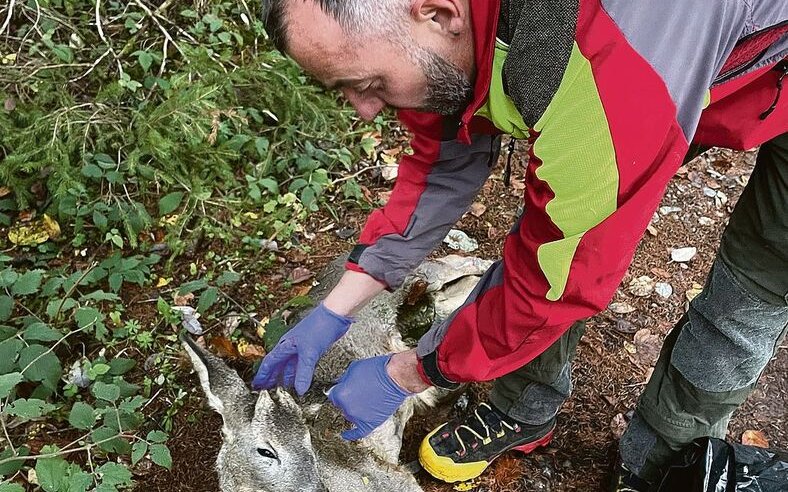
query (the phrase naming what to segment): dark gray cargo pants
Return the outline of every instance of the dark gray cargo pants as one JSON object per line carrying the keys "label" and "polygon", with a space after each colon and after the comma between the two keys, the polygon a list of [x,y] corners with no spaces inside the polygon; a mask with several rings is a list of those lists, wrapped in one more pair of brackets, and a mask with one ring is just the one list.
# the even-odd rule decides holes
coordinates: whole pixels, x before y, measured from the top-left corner
{"label": "dark gray cargo pants", "polygon": [[[667,337],[654,371],[639,401],[634,417],[620,443],[620,454],[625,465],[644,479],[656,480],[672,452],[701,436],[724,437],[731,415],[753,389],[760,375],[785,336],[788,325],[788,134],[784,134],[761,146],[754,171],[724,231],[718,255],[703,291],[690,304],[689,310]],[[513,418],[529,424],[542,424],[553,418],[571,391],[571,361],[585,326],[578,321],[564,336],[528,365],[496,380],[490,397],[493,404]]]}

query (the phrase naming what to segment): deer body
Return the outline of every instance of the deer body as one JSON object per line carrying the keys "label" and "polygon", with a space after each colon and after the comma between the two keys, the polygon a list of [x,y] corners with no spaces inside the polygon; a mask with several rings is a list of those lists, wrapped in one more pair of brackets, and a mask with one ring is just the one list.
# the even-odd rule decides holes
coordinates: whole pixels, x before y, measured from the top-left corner
{"label": "deer body", "polygon": [[[189,338],[183,338],[183,345],[191,359],[209,403],[223,418],[223,444],[216,462],[222,492],[354,492],[366,490],[380,492],[418,492],[422,491],[412,474],[397,464],[405,424],[418,406],[433,405],[437,399],[437,392],[431,389],[408,399],[398,412],[366,438],[356,442],[345,441],[338,434],[350,426],[339,411],[327,401],[325,394],[352,361],[407,349],[396,326],[397,309],[404,300],[406,289],[390,293],[384,292],[357,313],[349,332],[331,347],[318,364],[310,391],[299,401],[283,389],[252,393],[242,379],[220,359],[202,348]],[[310,294],[317,302],[323,298],[338,281],[343,271],[343,262],[340,258],[327,268]],[[423,279],[429,281],[436,271],[446,274],[453,266],[449,264],[436,267],[432,261],[429,269],[420,269]],[[465,275],[480,275],[488,263],[483,263],[468,271]],[[470,286],[459,295],[467,295]]]}

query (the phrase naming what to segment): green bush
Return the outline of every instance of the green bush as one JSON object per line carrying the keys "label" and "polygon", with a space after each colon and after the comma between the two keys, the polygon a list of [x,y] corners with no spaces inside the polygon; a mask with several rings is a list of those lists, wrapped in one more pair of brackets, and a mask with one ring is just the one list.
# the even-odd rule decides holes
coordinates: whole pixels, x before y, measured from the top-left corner
{"label": "green bush", "polygon": [[[374,140],[361,138],[370,128],[358,123],[336,97],[311,84],[293,63],[270,48],[252,3],[167,0],[157,5],[146,1],[16,0],[0,11],[0,233],[0,330],[0,480],[0,492],[17,492],[24,482],[47,492],[110,491],[132,488],[134,467],[143,459],[168,468],[173,464],[166,443],[173,417],[188,394],[176,384],[177,338],[172,326],[181,324],[181,315],[163,297],[150,305],[155,322],[136,319],[121,294],[164,278],[160,257],[150,253],[151,231],[165,230],[175,257],[182,249],[188,232],[223,231],[245,220],[242,243],[258,249],[268,239],[289,240],[327,195],[361,199],[360,186],[347,176],[334,185],[337,177],[357,169],[358,149],[374,147]],[[197,311],[203,314],[228,300],[223,288],[240,280],[240,274],[223,267],[224,273],[211,271],[179,288],[177,294],[196,293]],[[21,220],[32,211],[44,214],[46,228],[63,228],[59,242],[19,241],[18,237],[54,233],[34,231]],[[163,390],[168,402],[164,417],[152,423],[143,410]],[[189,274],[198,276],[194,262]]]}

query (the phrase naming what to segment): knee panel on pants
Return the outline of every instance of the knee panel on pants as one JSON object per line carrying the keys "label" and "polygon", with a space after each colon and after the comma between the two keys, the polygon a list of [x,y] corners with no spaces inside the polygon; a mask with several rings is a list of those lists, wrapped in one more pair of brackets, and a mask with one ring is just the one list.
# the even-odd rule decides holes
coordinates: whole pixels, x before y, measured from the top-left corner
{"label": "knee panel on pants", "polygon": [[727,267],[718,259],[715,263],[703,292],[691,302],[687,322],[681,329],[671,356],[671,364],[692,384],[702,390],[710,392],[722,392],[733,391],[754,384],[773,355],[778,341],[788,325],[788,306],[779,306],[765,302],[744,290]]}

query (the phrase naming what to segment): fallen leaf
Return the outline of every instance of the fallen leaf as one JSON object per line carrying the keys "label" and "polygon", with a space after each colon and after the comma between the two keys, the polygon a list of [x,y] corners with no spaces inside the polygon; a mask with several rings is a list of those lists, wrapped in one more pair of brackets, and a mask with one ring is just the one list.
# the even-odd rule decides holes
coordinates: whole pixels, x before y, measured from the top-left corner
{"label": "fallen leaf", "polygon": [[413,283],[410,287],[404,303],[406,305],[412,306],[416,304],[422,297],[426,293],[429,283],[423,279],[419,279]]}
{"label": "fallen leaf", "polygon": [[162,288],[170,284],[172,280],[172,278],[159,277],[158,282],[157,280],[156,288]]}
{"label": "fallen leaf", "polygon": [[691,301],[698,295],[702,292],[702,288],[701,284],[693,283],[692,288],[688,289],[685,293],[685,295],[688,301]]}
{"label": "fallen leaf", "polygon": [[[8,238],[11,243],[18,246],[34,246],[45,242],[50,239],[50,231],[42,219],[28,225],[24,225],[18,224],[9,229],[8,234]],[[59,235],[59,226],[57,231]]]}
{"label": "fallen leaf", "polygon": [[392,191],[380,191],[382,192],[378,192],[378,201],[381,205],[385,205],[388,201],[392,195]]}
{"label": "fallen leaf", "polygon": [[237,346],[237,350],[240,356],[246,359],[257,360],[263,357],[266,353],[265,349],[261,346],[250,343],[244,339],[243,339],[238,342]]}
{"label": "fallen leaf", "polygon": [[218,356],[225,358],[238,358],[240,355],[231,340],[225,337],[212,337],[209,342],[216,352]]}
{"label": "fallen leaf", "polygon": [[769,443],[767,438],[763,432],[755,430],[746,430],[742,435],[741,441],[743,445],[753,446],[761,448],[769,448]]}
{"label": "fallen leaf", "polygon": [[653,236],[657,236],[658,235],[658,231],[653,225],[649,224],[647,227],[647,232]]}
{"label": "fallen leaf", "polygon": [[174,302],[173,300],[175,306],[188,306],[195,297],[193,293],[188,293],[181,296],[176,293],[174,297]]}
{"label": "fallen leaf", "polygon": [[41,221],[44,229],[46,230],[49,235],[49,239],[54,239],[58,238],[61,234],[61,229],[59,223],[47,214],[44,214]]}
{"label": "fallen leaf", "polygon": [[654,365],[658,359],[661,346],[661,341],[659,336],[654,334],[648,329],[643,328],[635,333],[633,341],[637,352],[636,359],[639,364],[645,367],[649,367]]}
{"label": "fallen leaf", "polygon": [[484,214],[487,208],[485,205],[479,202],[474,202],[470,207],[470,212],[473,216],[478,217],[479,217]]}
{"label": "fallen leaf", "polygon": [[222,333],[228,337],[232,335],[236,328],[240,325],[241,319],[238,315],[233,313],[224,318]]}
{"label": "fallen leaf", "polygon": [[630,304],[623,302],[613,302],[608,307],[611,311],[617,314],[627,314],[635,311],[637,309]]}
{"label": "fallen leaf", "polygon": [[636,354],[637,350],[636,346],[628,341],[624,341],[624,349],[630,354]]}
{"label": "fallen leaf", "polygon": [[657,267],[654,267],[650,269],[651,273],[665,279],[668,279],[672,277],[671,273],[661,268]]}
{"label": "fallen leaf", "polygon": [[715,222],[714,220],[708,217],[702,216],[703,217],[699,217],[698,221],[700,225],[705,226],[709,226],[714,224]]}
{"label": "fallen leaf", "polygon": [[716,190],[720,188],[720,187],[719,183],[715,180],[713,179],[709,179],[707,182],[707,186],[712,189]]}
{"label": "fallen leaf", "polygon": [[619,332],[629,334],[634,333],[639,329],[633,323],[627,320],[621,319],[617,319],[615,329]]}
{"label": "fallen leaf", "polygon": [[641,276],[632,280],[629,285],[628,290],[631,294],[640,297],[645,297],[649,295],[653,292],[655,283],[654,280],[647,276]]}
{"label": "fallen leaf", "polygon": [[627,423],[626,418],[623,413],[619,413],[614,416],[610,423],[610,429],[612,433],[616,440],[620,439],[623,435],[627,428]]}
{"label": "fallen leaf", "polygon": [[678,248],[672,249],[671,254],[671,259],[676,262],[683,263],[690,261],[697,253],[697,248],[693,247],[685,247],[683,248]]}
{"label": "fallen leaf", "polygon": [[314,275],[311,271],[306,268],[302,267],[297,267],[289,274],[288,280],[293,284],[297,284],[305,281],[309,279]]}
{"label": "fallen leaf", "polygon": [[1,187],[0,188],[0,198],[2,198],[10,194],[11,192],[10,188],[3,186]]}
{"label": "fallen leaf", "polygon": [[20,222],[30,222],[34,218],[36,213],[35,210],[24,210],[19,212],[17,217]]}

